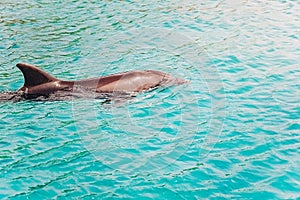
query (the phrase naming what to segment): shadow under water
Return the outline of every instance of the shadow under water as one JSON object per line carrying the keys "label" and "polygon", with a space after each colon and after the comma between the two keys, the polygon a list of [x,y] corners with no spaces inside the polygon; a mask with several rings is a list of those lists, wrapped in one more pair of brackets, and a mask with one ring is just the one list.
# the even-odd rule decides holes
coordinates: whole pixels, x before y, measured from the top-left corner
{"label": "shadow under water", "polygon": [[7,102],[12,102],[14,103],[27,100],[30,101],[69,101],[79,99],[92,99],[103,100],[102,104],[103,103],[118,102],[122,102],[127,101],[133,98],[138,94],[134,93],[116,92],[111,93],[107,93],[87,92],[80,92],[66,93],[62,92],[52,93],[48,95],[36,95],[38,94],[33,95],[25,94],[24,92],[20,91],[16,91],[14,92],[0,92],[0,103]]}

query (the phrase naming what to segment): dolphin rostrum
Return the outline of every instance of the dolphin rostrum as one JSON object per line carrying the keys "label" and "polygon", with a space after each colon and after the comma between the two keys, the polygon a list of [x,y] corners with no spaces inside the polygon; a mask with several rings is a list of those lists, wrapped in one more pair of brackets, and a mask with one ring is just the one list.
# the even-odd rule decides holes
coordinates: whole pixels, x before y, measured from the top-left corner
{"label": "dolphin rostrum", "polygon": [[177,85],[187,83],[188,81],[174,77],[164,72],[153,70],[149,70],[129,71],[101,77],[74,81],[69,81],[61,80],[48,74],[44,71],[33,65],[22,63],[18,63],[16,66],[22,71],[25,81],[23,86],[17,92],[4,92],[0,93],[0,102],[10,100],[17,101],[29,99],[36,100],[61,100],[68,99],[65,97],[84,97],[103,98],[121,95],[129,95],[133,96],[138,93],[151,90],[161,86]]}

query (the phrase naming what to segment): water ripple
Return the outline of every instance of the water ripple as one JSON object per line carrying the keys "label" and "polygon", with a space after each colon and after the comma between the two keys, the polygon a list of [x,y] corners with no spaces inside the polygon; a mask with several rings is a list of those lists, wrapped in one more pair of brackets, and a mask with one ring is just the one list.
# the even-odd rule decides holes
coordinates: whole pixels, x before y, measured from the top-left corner
{"label": "water ripple", "polygon": [[190,80],[190,85],[152,91],[138,96],[125,102],[117,102],[102,107],[99,101],[5,103],[0,105],[0,198],[22,199],[27,198],[93,198],[198,199],[202,198],[251,199],[299,199],[300,181],[298,156],[300,152],[299,123],[299,23],[300,3],[290,0],[277,2],[247,1],[209,1],[205,2],[183,1],[164,2],[96,1],[28,1],[20,3],[14,0],[3,0],[0,4],[0,91],[17,90],[23,83],[22,75],[14,65],[20,61],[34,64],[62,79],[77,79],[99,76],[134,69],[155,69],[164,71]]}

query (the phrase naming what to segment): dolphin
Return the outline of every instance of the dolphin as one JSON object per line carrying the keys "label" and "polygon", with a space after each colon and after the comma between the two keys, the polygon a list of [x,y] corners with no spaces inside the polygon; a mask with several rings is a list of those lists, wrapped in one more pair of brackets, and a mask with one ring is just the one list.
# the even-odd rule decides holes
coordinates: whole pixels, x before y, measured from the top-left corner
{"label": "dolphin", "polygon": [[70,98],[82,97],[87,98],[87,97],[98,98],[110,98],[114,96],[134,96],[139,93],[157,88],[162,86],[167,87],[173,85],[178,85],[188,83],[188,81],[174,77],[169,74],[160,71],[152,70],[144,70],[128,71],[101,77],[87,79],[75,81],[62,80],[55,77],[42,70],[36,66],[24,63],[18,63],[16,66],[20,69],[24,77],[24,84],[20,89],[15,92],[4,92],[0,93],[0,101],[10,101],[8,100],[18,101],[30,99],[31,100],[64,100]]}

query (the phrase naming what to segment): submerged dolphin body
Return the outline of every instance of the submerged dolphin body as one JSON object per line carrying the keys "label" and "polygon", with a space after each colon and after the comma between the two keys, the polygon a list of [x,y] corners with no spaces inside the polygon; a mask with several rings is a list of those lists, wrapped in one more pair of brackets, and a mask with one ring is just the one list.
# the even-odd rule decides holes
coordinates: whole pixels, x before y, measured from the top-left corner
{"label": "submerged dolphin body", "polygon": [[37,67],[29,64],[20,63],[16,65],[22,72],[25,80],[24,85],[16,92],[6,92],[0,93],[0,102],[10,100],[17,101],[29,99],[38,100],[62,100],[67,99],[67,97],[103,98],[103,99],[115,96],[133,96],[137,93],[150,90],[162,86],[177,85],[187,83],[187,81],[177,78],[163,72],[152,70],[129,71],[112,75],[76,81],[66,81],[55,78]]}

